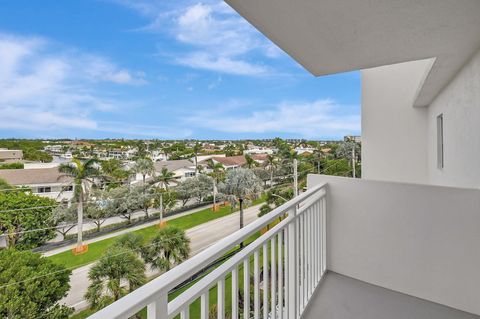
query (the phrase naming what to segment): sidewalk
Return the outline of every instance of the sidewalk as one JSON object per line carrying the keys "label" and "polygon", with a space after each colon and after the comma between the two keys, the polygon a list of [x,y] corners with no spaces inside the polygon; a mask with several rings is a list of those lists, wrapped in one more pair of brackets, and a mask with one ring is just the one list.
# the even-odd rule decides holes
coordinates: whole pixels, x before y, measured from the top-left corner
{"label": "sidewalk", "polygon": [[[140,229],[146,228],[159,223],[159,220],[155,220],[150,222],[139,225],[129,228],[123,229],[119,231],[106,234],[95,238],[89,239],[84,241],[84,244],[89,244],[100,241],[106,239],[114,237],[127,233]],[[70,250],[76,247],[76,242],[66,246],[59,247],[42,253],[42,255],[46,257],[50,256],[66,251]],[[171,216],[165,217],[164,220],[166,221],[187,215],[203,210],[209,207],[210,206],[206,206],[196,208]]]}

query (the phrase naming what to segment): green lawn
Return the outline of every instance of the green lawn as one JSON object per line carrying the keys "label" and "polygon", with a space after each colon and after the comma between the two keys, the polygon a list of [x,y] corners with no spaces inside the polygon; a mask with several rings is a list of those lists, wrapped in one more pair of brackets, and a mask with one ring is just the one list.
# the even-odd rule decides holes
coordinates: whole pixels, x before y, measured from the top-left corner
{"label": "green lawn", "polygon": [[[117,237],[114,237],[89,244],[87,253],[81,255],[75,256],[70,250],[48,257],[51,260],[66,267],[74,269],[98,260],[113,243]],[[218,218],[231,214],[231,207],[222,207],[219,211],[214,212],[209,208],[184,216],[169,220],[167,225],[175,226],[185,230]],[[151,238],[157,233],[158,228],[154,225],[133,232],[143,235],[146,241]],[[265,201],[265,197],[262,197],[252,202],[252,205],[257,205]]]}

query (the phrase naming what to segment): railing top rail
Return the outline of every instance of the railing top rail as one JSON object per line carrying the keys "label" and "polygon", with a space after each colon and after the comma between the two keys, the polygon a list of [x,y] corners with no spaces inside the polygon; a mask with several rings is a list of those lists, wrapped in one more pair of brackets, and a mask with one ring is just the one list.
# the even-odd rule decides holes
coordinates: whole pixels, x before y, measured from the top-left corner
{"label": "railing top rail", "polygon": [[114,303],[93,314],[89,319],[120,318],[128,317],[133,315],[168,291],[196,273],[199,268],[203,268],[213,261],[221,257],[233,247],[248,238],[260,229],[271,223],[275,219],[289,211],[324,188],[326,183],[315,185],[315,186],[239,230],[219,241],[202,252],[175,267],[173,271],[169,271],[165,273],[141,287],[130,293]]}

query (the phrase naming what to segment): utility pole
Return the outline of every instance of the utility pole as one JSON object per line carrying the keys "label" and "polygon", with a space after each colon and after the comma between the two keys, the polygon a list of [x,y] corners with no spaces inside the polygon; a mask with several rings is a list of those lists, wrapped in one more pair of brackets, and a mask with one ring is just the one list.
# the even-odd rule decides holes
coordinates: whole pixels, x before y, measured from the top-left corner
{"label": "utility pole", "polygon": [[352,172],[353,178],[356,178],[356,174],[355,159],[355,146],[353,146],[352,153]]}
{"label": "utility pole", "polygon": [[298,195],[298,162],[296,158],[295,160],[294,158],[293,163],[294,168],[293,166],[294,171],[293,175],[294,179],[294,197],[297,197]]}

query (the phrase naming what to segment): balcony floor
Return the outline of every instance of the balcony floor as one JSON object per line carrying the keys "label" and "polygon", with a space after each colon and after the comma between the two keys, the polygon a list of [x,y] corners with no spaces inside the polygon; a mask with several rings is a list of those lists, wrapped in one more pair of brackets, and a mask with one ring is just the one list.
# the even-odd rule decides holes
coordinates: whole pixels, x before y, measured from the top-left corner
{"label": "balcony floor", "polygon": [[304,314],[303,319],[387,319],[473,319],[480,319],[480,316],[478,316],[460,311],[444,306],[373,285],[334,273],[329,272],[315,293],[312,300]]}

